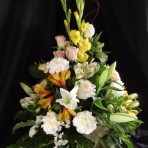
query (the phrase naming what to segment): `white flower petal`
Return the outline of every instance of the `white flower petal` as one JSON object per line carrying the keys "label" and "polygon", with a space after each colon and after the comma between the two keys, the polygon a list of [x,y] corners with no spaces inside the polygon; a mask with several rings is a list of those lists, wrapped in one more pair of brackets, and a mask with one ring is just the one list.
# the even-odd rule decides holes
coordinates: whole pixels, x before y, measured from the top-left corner
{"label": "white flower petal", "polygon": [[73,122],[73,124],[76,128],[77,132],[81,133],[82,134],[89,134],[93,132],[97,127],[97,122],[95,117],[93,117],[91,112],[87,111],[83,111],[83,112],[76,113],[78,114],[74,117]]}
{"label": "white flower petal", "polygon": [[62,88],[60,88],[60,91],[62,98],[68,98],[69,96],[69,91],[66,90]]}
{"label": "white flower petal", "polygon": [[75,109],[77,106],[77,102],[79,102],[79,101],[76,97],[77,89],[78,91],[78,86],[76,86],[69,92],[66,90],[62,88],[60,88],[60,90],[62,98],[61,99],[57,99],[56,102],[57,102],[64,106],[68,109],[72,110],[76,110]]}

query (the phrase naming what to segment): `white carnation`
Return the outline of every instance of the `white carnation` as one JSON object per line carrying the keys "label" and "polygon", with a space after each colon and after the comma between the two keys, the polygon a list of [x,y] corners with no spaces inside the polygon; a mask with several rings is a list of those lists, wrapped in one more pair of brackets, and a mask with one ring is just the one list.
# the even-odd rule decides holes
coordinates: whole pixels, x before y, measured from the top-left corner
{"label": "white carnation", "polygon": [[88,64],[85,70],[84,79],[90,78],[90,77],[94,76],[94,75],[99,69],[99,64],[98,66],[97,62],[93,62],[93,63]]}
{"label": "white carnation", "polygon": [[49,69],[49,73],[52,74],[58,73],[63,71],[67,71],[69,68],[69,61],[61,57],[57,57],[53,58],[50,62],[47,62],[47,68]]}
{"label": "white carnation", "polygon": [[48,112],[46,116],[43,116],[42,122],[44,123],[41,125],[41,126],[46,134],[50,134],[55,136],[57,133],[58,132],[61,130],[61,125],[60,121],[57,121],[56,113],[52,112]]}
{"label": "white carnation", "polygon": [[37,132],[38,125],[35,125],[31,127],[29,131],[29,137],[31,137],[32,138]]}
{"label": "white carnation", "polygon": [[[126,94],[126,90],[125,92],[124,87],[123,85],[125,84],[121,81],[117,81],[117,83],[113,82],[109,85],[112,87],[114,87],[119,89],[122,91],[110,90],[106,93],[108,94],[109,93],[111,93],[115,96],[118,97],[122,96]],[[118,83],[119,83],[119,84],[118,85]]]}
{"label": "white carnation", "polygon": [[80,99],[84,99],[84,100],[88,98],[93,97],[96,95],[96,86],[89,81],[90,80],[84,80],[82,79],[76,82],[76,83],[79,87],[77,94],[78,98]]}
{"label": "white carnation", "polygon": [[84,37],[87,38],[91,38],[95,33],[95,29],[93,25],[91,24],[89,24],[89,25],[85,32],[84,33]]}
{"label": "white carnation", "polygon": [[76,113],[78,114],[74,117],[73,122],[73,124],[76,128],[77,132],[81,133],[82,134],[89,134],[93,132],[97,127],[97,122],[95,117],[93,117],[91,112],[87,111],[83,111],[83,112]]}
{"label": "white carnation", "polygon": [[78,64],[74,66],[74,69],[77,79],[81,79],[82,78],[86,79],[91,77],[95,75],[94,74],[99,70],[99,65],[95,62],[88,64],[88,62],[86,62],[82,64],[80,63],[78,63]]}
{"label": "white carnation", "polygon": [[33,105],[34,104],[34,100],[30,97],[26,97],[20,100],[20,105],[21,103],[22,108],[26,108],[30,105]]}

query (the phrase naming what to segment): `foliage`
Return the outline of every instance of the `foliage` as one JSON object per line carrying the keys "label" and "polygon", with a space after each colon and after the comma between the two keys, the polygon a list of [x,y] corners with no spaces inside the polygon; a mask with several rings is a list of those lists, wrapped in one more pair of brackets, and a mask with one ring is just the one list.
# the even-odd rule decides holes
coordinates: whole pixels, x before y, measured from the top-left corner
{"label": "foliage", "polygon": [[107,65],[106,62],[108,58],[107,52],[103,51],[104,43],[99,42],[102,31],[99,35],[95,34],[95,29],[93,25],[83,19],[83,13],[85,4],[84,0],[75,0],[77,9],[74,13],[75,21],[76,19],[77,29],[71,29],[71,23],[72,10],[67,8],[67,0],[61,0],[61,2],[65,15],[64,23],[69,39],[68,41],[63,35],[57,36],[55,38],[57,42],[57,50],[53,52],[54,58],[47,62],[43,61],[36,63],[29,68],[31,75],[39,80],[37,84],[30,86],[21,82],[20,84],[28,96],[20,100],[20,103],[23,109],[16,114],[15,118],[18,122],[13,128],[13,133],[24,127],[30,127],[28,132],[7,148],[14,148],[18,147],[27,148],[45,148],[50,147],[59,148],[99,148],[115,148],[119,147],[120,148],[124,147],[133,148],[133,146],[130,140],[130,136],[135,134],[135,130],[143,121],[138,120],[137,116],[140,111],[139,104],[137,100],[138,96],[136,93],[128,94],[118,72],[116,70],[116,61],[110,65]]}

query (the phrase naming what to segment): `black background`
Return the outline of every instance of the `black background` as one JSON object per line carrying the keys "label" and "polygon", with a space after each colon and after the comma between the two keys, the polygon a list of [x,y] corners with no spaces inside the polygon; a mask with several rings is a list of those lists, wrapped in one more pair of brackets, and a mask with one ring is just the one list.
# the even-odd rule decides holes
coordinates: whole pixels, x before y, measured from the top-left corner
{"label": "black background", "polygon": [[[19,81],[28,82],[33,85],[36,81],[29,75],[28,68],[30,64],[41,59],[47,60],[52,58],[52,54],[53,48],[56,44],[54,37],[61,34],[65,34],[65,31],[63,23],[64,15],[60,4],[60,0],[0,0],[0,75],[0,146],[4,147],[12,142],[14,142],[15,138],[11,133],[11,129],[14,124],[13,117],[16,112],[20,110],[19,100],[27,95],[20,89]],[[143,111],[140,113],[139,118],[145,122],[139,129],[148,129],[148,4],[147,0],[101,0],[99,13],[94,22],[97,34],[98,32],[103,31],[102,39],[105,43],[105,48],[103,49],[110,51],[108,64],[112,63],[113,61],[117,61],[117,69],[120,73],[122,79],[126,86],[129,93],[136,92],[139,94],[139,100]],[[97,7],[92,0],[86,0],[85,15],[92,11]],[[91,14],[86,20],[91,22],[95,14]],[[70,0],[69,6],[73,9],[75,9],[74,2]]]}

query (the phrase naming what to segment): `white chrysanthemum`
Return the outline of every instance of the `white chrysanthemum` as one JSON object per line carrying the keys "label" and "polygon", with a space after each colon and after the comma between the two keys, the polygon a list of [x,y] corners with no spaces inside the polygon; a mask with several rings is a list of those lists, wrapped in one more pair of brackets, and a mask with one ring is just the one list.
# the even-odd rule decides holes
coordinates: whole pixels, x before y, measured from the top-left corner
{"label": "white chrysanthemum", "polygon": [[49,73],[52,74],[58,73],[63,71],[67,71],[69,68],[69,61],[61,57],[57,57],[53,58],[50,62],[47,62],[47,68],[49,69]]}
{"label": "white chrysanthemum", "polygon": [[35,125],[31,127],[29,131],[29,137],[31,137],[32,138],[37,132],[38,125]]}
{"label": "white chrysanthemum", "polygon": [[60,121],[57,121],[56,113],[52,112],[48,112],[46,116],[43,116],[42,122],[44,123],[41,125],[41,126],[46,134],[50,134],[55,136],[57,133],[58,132],[61,130],[61,125]]}
{"label": "white chrysanthemum", "polygon": [[34,100],[30,97],[26,97],[20,100],[20,105],[21,103],[22,108],[26,108],[30,105],[33,105],[34,104]]}
{"label": "white chrysanthemum", "polygon": [[88,27],[84,33],[84,37],[86,38],[90,38],[95,34],[95,30],[93,25],[91,24],[90,23]]}
{"label": "white chrysanthemum", "polygon": [[77,132],[81,133],[82,134],[89,134],[93,132],[97,127],[97,122],[95,117],[93,117],[91,112],[87,111],[83,111],[83,112],[76,113],[78,114],[74,117],[73,122],[73,124],[76,128]]}
{"label": "white chrysanthemum", "polygon": [[99,65],[95,62],[88,64],[88,62],[86,62],[82,64],[78,63],[78,64],[74,66],[74,70],[76,75],[76,78],[79,79],[83,78],[86,79],[91,77],[95,75],[94,74],[99,70]]}
{"label": "white chrysanthemum", "polygon": [[76,82],[76,83],[79,87],[77,94],[78,98],[80,99],[84,99],[84,100],[88,98],[93,97],[96,95],[96,86],[89,81],[90,80],[84,80],[82,79]]}
{"label": "white chrysanthemum", "polygon": [[[121,81],[117,81],[117,83],[113,82],[109,85],[112,87],[114,87],[119,89],[122,91],[110,90],[106,93],[112,93],[115,97],[119,97],[125,95],[126,93],[125,89],[124,91],[124,85],[123,87],[124,83]],[[119,84],[118,85],[118,83],[119,83]]]}

